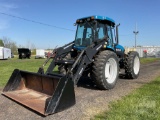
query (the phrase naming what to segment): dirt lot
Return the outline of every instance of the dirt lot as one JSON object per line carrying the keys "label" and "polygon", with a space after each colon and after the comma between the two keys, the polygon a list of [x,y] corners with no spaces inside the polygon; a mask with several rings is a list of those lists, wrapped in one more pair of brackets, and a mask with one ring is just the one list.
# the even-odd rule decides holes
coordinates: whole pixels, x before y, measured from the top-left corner
{"label": "dirt lot", "polygon": [[133,91],[135,89],[148,82],[152,80],[157,76],[160,75],[160,61],[153,63],[141,66],[141,70],[139,78],[135,80],[131,80],[123,79],[123,76],[119,79],[115,88],[111,90],[107,91],[102,91],[95,88],[93,83],[92,83],[88,80],[81,80],[78,87],[75,88],[76,98],[76,105],[75,105],[69,109],[66,110],[46,117],[43,117],[36,113],[12,101],[1,95],[0,96],[0,119],[3,120],[29,120],[33,119],[33,120],[37,119],[56,120],[76,120],[89,119],[96,114],[105,110],[108,109],[108,104],[112,101],[119,99]]}

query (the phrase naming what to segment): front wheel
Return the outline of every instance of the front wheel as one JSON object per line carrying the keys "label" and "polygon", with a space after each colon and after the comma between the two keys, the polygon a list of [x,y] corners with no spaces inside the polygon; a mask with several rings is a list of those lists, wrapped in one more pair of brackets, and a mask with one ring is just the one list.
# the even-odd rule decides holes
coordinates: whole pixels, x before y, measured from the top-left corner
{"label": "front wheel", "polygon": [[140,67],[140,63],[139,54],[137,52],[133,51],[129,52],[125,59],[125,65],[124,63],[126,77],[130,79],[136,79],[139,75]]}
{"label": "front wheel", "polygon": [[[66,75],[67,72],[69,68],[69,66],[65,65],[61,64],[63,65],[59,65],[58,68],[60,74]],[[67,60],[71,59],[71,54],[70,53],[66,55],[63,59],[63,60]]]}
{"label": "front wheel", "polygon": [[91,76],[92,78],[95,82],[98,88],[105,90],[106,89],[110,89],[114,88],[115,85],[117,81],[117,78],[119,74],[119,67],[117,55],[114,52],[105,50],[105,51],[100,52],[96,57],[94,63],[93,61],[92,72]]}

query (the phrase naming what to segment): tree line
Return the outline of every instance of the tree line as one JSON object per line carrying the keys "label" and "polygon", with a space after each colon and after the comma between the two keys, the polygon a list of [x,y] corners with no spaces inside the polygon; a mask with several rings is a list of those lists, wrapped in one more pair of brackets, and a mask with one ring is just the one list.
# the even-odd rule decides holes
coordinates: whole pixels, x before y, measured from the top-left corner
{"label": "tree line", "polygon": [[19,49],[17,48],[28,48],[32,50],[35,50],[36,48],[34,44],[30,43],[30,41],[27,41],[26,46],[19,45],[18,46],[16,42],[7,37],[2,37],[4,38],[0,38],[0,46],[3,47],[10,48],[13,54],[18,54],[17,50]]}
{"label": "tree line", "polygon": [[13,54],[17,54],[17,47],[18,49],[16,42],[13,41],[6,37],[4,37],[0,39],[0,46],[8,48],[10,48]]}

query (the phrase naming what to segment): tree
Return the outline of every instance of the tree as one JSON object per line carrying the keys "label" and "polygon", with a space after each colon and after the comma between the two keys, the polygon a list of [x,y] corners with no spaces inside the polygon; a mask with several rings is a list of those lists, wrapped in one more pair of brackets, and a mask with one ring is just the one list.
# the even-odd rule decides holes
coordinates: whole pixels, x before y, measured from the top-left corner
{"label": "tree", "polygon": [[32,43],[30,47],[30,49],[36,49],[36,48],[35,44]]}
{"label": "tree", "polygon": [[2,39],[0,39],[0,46],[4,47],[4,44]]}
{"label": "tree", "polygon": [[16,42],[15,42],[11,40],[7,37],[3,37],[2,39],[4,46],[5,47],[10,48],[12,52],[12,53],[16,54],[17,52],[17,47]]}

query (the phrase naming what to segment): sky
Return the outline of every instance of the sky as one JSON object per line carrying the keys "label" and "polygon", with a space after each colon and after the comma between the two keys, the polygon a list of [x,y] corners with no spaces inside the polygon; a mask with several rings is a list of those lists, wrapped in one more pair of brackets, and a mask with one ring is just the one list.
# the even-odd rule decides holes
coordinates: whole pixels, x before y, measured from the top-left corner
{"label": "sky", "polygon": [[[151,45],[156,46],[160,46],[160,13],[160,0],[99,0],[0,0],[0,38],[6,37],[15,42],[18,46],[22,46],[26,47],[28,44],[33,45],[38,49],[54,49],[56,45],[61,46],[74,40],[75,38],[76,26],[73,25],[79,17],[80,18],[93,15],[97,15],[106,16],[113,19],[116,23],[116,24],[120,23],[119,32],[119,39],[121,45],[126,46],[134,46],[135,42],[135,36],[133,32],[137,23],[137,31],[139,31],[137,38],[137,45],[149,46]],[[15,17],[25,18],[23,19],[32,20],[30,21],[22,20]],[[9,14],[16,17],[7,16],[1,13]],[[45,25],[36,23],[31,21],[47,24]],[[64,27],[66,29],[60,29]],[[46,26],[48,25],[52,26]]]}

